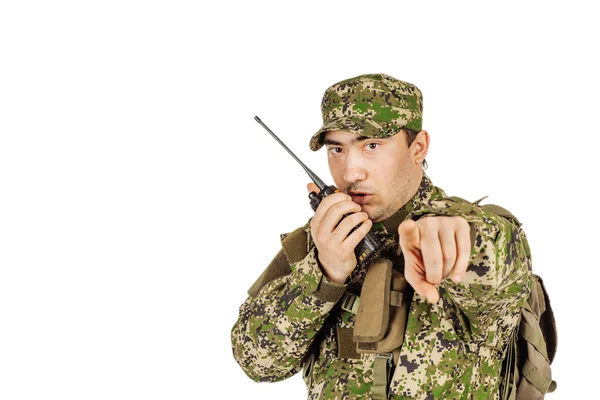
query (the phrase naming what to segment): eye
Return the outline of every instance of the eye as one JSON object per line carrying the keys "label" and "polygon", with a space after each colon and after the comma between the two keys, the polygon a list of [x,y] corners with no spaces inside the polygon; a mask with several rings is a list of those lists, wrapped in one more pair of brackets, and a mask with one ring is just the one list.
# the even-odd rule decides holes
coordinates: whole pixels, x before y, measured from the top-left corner
{"label": "eye", "polygon": [[341,153],[342,150],[341,147],[330,147],[328,150],[329,152],[333,154],[337,154]]}
{"label": "eye", "polygon": [[371,142],[373,143],[369,143],[365,146],[370,150],[374,150],[377,149],[380,145],[379,143]]}

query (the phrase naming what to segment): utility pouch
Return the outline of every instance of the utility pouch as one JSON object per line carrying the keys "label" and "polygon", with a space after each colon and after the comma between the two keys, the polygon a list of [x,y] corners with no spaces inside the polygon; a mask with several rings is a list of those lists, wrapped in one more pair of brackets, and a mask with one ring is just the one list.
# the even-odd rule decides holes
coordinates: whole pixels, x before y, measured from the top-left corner
{"label": "utility pouch", "polygon": [[408,293],[409,285],[402,274],[394,269],[390,260],[380,259],[369,266],[361,291],[360,304],[355,320],[353,335],[353,340],[356,344],[357,353],[388,353],[399,348],[403,342],[408,311]]}

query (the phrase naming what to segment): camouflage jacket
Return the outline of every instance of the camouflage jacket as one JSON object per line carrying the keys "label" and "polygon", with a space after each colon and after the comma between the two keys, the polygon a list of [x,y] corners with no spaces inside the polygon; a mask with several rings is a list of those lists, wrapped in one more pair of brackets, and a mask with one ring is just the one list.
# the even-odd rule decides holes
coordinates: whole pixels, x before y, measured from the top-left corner
{"label": "camouflage jacket", "polygon": [[[507,341],[517,326],[520,310],[531,290],[531,257],[526,237],[518,221],[491,213],[472,203],[449,198],[424,175],[419,190],[407,204],[389,219],[374,225],[372,231],[387,243],[380,255],[395,261],[402,256],[399,250],[397,228],[404,219],[431,216],[460,216],[468,220],[471,230],[472,250],[467,271],[458,284],[446,278],[439,286],[440,300],[435,304],[429,304],[425,299],[414,292],[410,305],[404,340],[389,388],[390,399],[497,399],[502,363]],[[316,359],[311,369],[304,374],[309,399],[369,399],[373,378],[374,354],[365,354],[349,357],[338,354],[336,326],[353,327],[354,315],[339,308],[339,301],[346,290],[359,293],[366,271],[358,268],[352,272],[348,285],[331,283],[324,277],[316,260],[316,249],[310,237],[310,228],[308,223],[302,229],[306,233],[307,253],[300,259],[281,250],[249,292],[249,298],[240,306],[239,317],[231,332],[234,357],[248,376],[256,381],[280,381],[299,372],[309,351],[316,353]]]}

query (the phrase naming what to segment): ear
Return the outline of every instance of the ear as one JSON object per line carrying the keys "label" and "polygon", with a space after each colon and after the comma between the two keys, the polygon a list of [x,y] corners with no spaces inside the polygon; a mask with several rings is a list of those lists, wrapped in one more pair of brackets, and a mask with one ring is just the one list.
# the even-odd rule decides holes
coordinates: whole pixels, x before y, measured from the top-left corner
{"label": "ear", "polygon": [[430,138],[428,132],[425,130],[421,130],[417,135],[410,148],[413,154],[413,158],[417,164],[422,164],[426,157],[428,150],[430,142]]}

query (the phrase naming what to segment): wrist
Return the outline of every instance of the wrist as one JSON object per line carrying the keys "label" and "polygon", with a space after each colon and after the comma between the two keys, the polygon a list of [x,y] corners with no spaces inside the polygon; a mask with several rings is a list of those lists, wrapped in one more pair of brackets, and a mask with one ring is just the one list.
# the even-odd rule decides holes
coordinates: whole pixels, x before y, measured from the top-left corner
{"label": "wrist", "polygon": [[341,274],[334,274],[330,272],[330,268],[325,267],[318,256],[317,257],[317,264],[322,272],[325,278],[330,282],[343,285],[347,283],[347,280],[349,276],[349,274],[345,274],[339,275]]}

